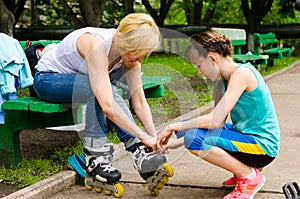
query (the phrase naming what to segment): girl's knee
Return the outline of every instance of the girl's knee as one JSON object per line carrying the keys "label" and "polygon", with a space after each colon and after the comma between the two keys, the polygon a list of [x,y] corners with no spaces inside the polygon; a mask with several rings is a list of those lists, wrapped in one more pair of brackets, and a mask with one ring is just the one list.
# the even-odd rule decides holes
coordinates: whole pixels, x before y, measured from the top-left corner
{"label": "girl's knee", "polygon": [[184,143],[186,148],[190,150],[199,150],[201,149],[204,138],[207,132],[207,130],[203,129],[198,129],[194,128],[196,129],[190,129],[185,132],[184,139]]}

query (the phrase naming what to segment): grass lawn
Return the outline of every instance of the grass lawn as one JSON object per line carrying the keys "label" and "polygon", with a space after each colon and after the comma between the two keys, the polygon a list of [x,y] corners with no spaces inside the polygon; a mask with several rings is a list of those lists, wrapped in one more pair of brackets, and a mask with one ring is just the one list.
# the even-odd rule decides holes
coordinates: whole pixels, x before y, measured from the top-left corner
{"label": "grass lawn", "polygon": [[[143,65],[143,71],[144,75],[152,75],[156,76],[160,75],[167,76],[171,76],[172,82],[166,85],[165,98],[147,99],[150,105],[152,111],[155,124],[158,125],[162,124],[183,114],[200,107],[210,102],[212,98],[212,93],[214,86],[214,82],[205,81],[202,77],[198,75],[195,67],[188,63],[182,58],[174,55],[162,54],[154,54],[144,60]],[[57,149],[51,154],[40,154],[39,156],[28,159],[24,159],[17,168],[12,169],[10,168],[0,167],[0,182],[5,183],[17,184],[19,188],[21,188],[35,183],[67,168],[66,161],[73,153],[81,154],[83,147],[81,141],[75,146],[67,146],[61,149]],[[290,65],[300,58],[295,57],[286,57],[283,59],[276,59],[273,67],[261,66],[261,72],[264,75],[268,75]],[[109,139],[118,142],[118,138],[116,138],[115,134],[111,132]]]}

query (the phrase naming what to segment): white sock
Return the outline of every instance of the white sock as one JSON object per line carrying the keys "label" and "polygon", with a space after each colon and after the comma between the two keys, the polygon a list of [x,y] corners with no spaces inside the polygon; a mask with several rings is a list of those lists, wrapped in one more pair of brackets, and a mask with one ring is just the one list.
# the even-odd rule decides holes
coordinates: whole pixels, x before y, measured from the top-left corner
{"label": "white sock", "polygon": [[256,177],[256,173],[254,169],[255,168],[251,168],[252,170],[250,174],[246,176],[245,176],[242,178],[252,179]]}

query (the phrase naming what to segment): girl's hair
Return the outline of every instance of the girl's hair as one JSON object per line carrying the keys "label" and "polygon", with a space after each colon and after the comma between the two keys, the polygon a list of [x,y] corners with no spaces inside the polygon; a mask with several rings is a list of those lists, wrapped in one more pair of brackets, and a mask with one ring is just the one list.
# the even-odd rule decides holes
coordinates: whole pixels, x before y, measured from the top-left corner
{"label": "girl's hair", "polygon": [[229,56],[232,57],[233,53],[233,48],[231,44],[231,40],[227,37],[213,30],[208,30],[200,34],[196,34],[191,36],[190,39],[190,44],[186,51],[185,56],[188,60],[196,60],[198,55],[205,57],[206,57],[208,52],[215,52],[225,57]]}
{"label": "girl's hair", "polygon": [[152,17],[146,14],[142,13],[134,13],[128,15],[123,19],[121,21],[118,27],[116,37],[117,42],[122,52],[133,52],[134,56],[138,57],[142,55],[148,55],[159,46],[160,42],[160,32],[158,27]]}

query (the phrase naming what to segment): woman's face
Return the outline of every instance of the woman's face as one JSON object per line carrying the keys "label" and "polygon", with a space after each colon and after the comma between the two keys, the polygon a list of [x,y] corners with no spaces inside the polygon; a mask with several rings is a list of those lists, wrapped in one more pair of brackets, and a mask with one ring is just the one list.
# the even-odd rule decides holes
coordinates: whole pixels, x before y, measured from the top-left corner
{"label": "woman's face", "polygon": [[121,56],[123,60],[124,63],[133,64],[139,62],[137,63],[142,63],[143,60],[146,55],[140,55],[138,56],[133,53],[134,52],[129,52],[127,53],[126,53]]}
{"label": "woman's face", "polygon": [[195,64],[197,67],[198,73],[206,77],[212,81],[213,81],[217,80],[220,75],[220,73],[219,69],[217,65],[213,60],[211,56],[204,57],[200,56],[199,56],[197,60],[196,59]]}

